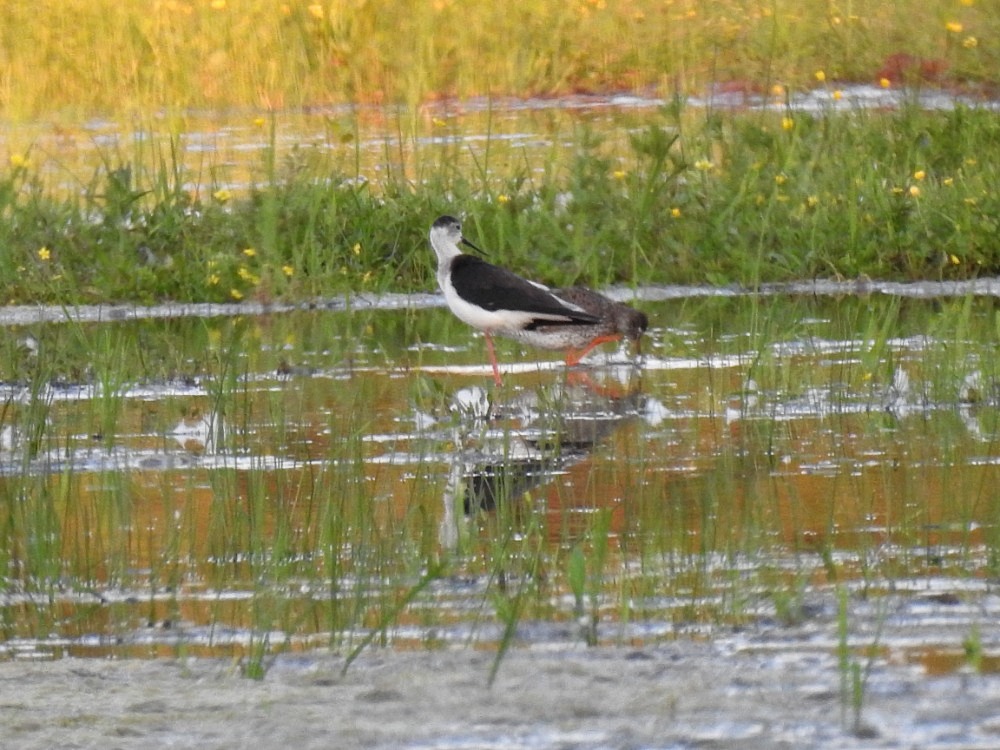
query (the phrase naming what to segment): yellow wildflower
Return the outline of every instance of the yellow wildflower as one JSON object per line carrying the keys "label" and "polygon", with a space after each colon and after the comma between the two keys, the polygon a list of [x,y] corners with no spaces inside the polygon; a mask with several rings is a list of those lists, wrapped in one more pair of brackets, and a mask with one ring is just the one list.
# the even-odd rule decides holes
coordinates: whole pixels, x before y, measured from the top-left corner
{"label": "yellow wildflower", "polygon": [[911,185],[908,192],[911,197],[919,197],[921,192],[919,187],[915,185]]}
{"label": "yellow wildflower", "polygon": [[233,287],[230,291],[230,296],[233,300],[238,301],[242,299],[244,295],[241,291]]}
{"label": "yellow wildflower", "polygon": [[950,21],[945,24],[946,30],[952,33],[957,34],[963,32],[963,26],[960,22],[954,21]]}
{"label": "yellow wildflower", "polygon": [[324,10],[322,4],[314,3],[315,4],[310,4],[307,8],[308,11],[314,18],[322,20],[324,17]]}
{"label": "yellow wildflower", "polygon": [[961,262],[957,255],[953,254],[949,254],[949,260],[952,265],[960,265]]}
{"label": "yellow wildflower", "polygon": [[953,178],[949,177],[943,180],[942,183],[945,186],[949,186],[947,187],[953,186],[954,182]]}
{"label": "yellow wildflower", "polygon": [[880,86],[883,88],[891,88],[891,82],[887,77],[882,77],[879,81]]}
{"label": "yellow wildflower", "polygon": [[220,188],[213,193],[212,196],[216,201],[223,204],[231,200],[232,196],[231,192],[227,189],[223,188]]}
{"label": "yellow wildflower", "polygon": [[509,203],[511,199],[509,195],[501,193],[497,197],[497,202],[502,205]]}
{"label": "yellow wildflower", "polygon": [[818,82],[822,83],[826,81],[826,76],[824,70],[817,70],[814,75]]}
{"label": "yellow wildflower", "polygon": [[786,116],[782,118],[781,125],[783,130],[788,131],[792,130],[795,125],[794,119]]}
{"label": "yellow wildflower", "polygon": [[962,42],[962,46],[967,49],[971,49],[978,46],[978,39],[974,36],[967,36]]}
{"label": "yellow wildflower", "polygon": [[706,172],[711,170],[714,167],[711,161],[707,159],[699,159],[694,162],[694,168],[700,171]]}
{"label": "yellow wildflower", "polygon": [[285,276],[289,277],[293,276],[294,272],[294,268],[290,265],[284,265],[281,269]]}
{"label": "yellow wildflower", "polygon": [[247,247],[242,251],[243,255],[249,258],[255,257],[257,253],[255,249],[251,247]]}
{"label": "yellow wildflower", "polygon": [[913,176],[916,181],[921,181],[925,178],[926,174],[924,170],[917,170]]}
{"label": "yellow wildflower", "polygon": [[46,262],[50,260],[51,256],[51,252],[47,246],[42,246],[37,252],[38,259],[42,261]]}
{"label": "yellow wildflower", "polygon": [[27,156],[23,154],[11,154],[9,158],[9,164],[13,169],[25,168],[29,166],[29,160]]}
{"label": "yellow wildflower", "polygon": [[221,280],[219,275],[215,273],[211,273],[207,278],[207,284],[211,286],[215,286],[219,284]]}
{"label": "yellow wildflower", "polygon": [[681,209],[678,207],[673,207],[670,212],[671,216],[676,219],[681,217],[682,213]]}
{"label": "yellow wildflower", "polygon": [[834,90],[832,94],[832,98],[836,101],[840,101],[841,100],[843,96],[843,92],[842,91],[838,89],[839,90]]}
{"label": "yellow wildflower", "polygon": [[781,173],[775,175],[774,180],[776,184],[780,186],[785,184],[788,178],[785,174]]}
{"label": "yellow wildflower", "polygon": [[352,253],[356,256],[359,256],[361,253],[362,247],[360,243],[355,243],[355,244],[352,249]]}
{"label": "yellow wildflower", "polygon": [[614,179],[619,180],[619,181],[624,180],[627,175],[627,171],[619,169],[614,171],[612,175]]}
{"label": "yellow wildflower", "polygon": [[808,208],[814,208],[819,205],[820,200],[818,196],[814,195],[811,195],[806,198],[806,204]]}

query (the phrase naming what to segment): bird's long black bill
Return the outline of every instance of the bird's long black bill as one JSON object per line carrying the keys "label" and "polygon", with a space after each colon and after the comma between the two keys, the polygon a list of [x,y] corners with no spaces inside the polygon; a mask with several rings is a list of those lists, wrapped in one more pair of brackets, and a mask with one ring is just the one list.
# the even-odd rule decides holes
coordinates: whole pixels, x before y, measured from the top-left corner
{"label": "bird's long black bill", "polygon": [[480,248],[469,241],[463,237],[460,241],[463,244],[467,246],[477,253],[481,256],[485,257],[486,255],[484,251]]}

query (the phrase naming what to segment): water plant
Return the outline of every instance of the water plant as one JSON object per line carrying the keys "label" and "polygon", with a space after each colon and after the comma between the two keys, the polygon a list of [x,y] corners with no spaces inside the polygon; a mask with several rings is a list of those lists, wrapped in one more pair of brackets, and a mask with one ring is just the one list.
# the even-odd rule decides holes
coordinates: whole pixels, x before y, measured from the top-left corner
{"label": "water plant", "polygon": [[[601,596],[606,584],[604,579],[610,544],[612,539],[611,524],[611,514],[606,508],[595,511],[585,539],[571,547],[566,560],[566,578],[568,587],[574,598],[573,612],[577,620],[582,638],[587,645],[595,647],[598,643],[598,630]],[[590,554],[584,553],[583,544],[589,548]]]}
{"label": "water plant", "polygon": [[841,684],[841,704],[842,722],[846,727],[845,714],[849,708],[851,714],[850,729],[855,736],[869,738],[878,736],[877,730],[863,722],[863,712],[865,707],[867,684],[879,652],[880,633],[885,614],[882,606],[876,607],[879,611],[876,617],[876,632],[871,644],[865,647],[866,657],[863,663],[854,656],[850,642],[850,616],[849,595],[845,586],[837,586],[837,625],[838,641],[837,652]]}

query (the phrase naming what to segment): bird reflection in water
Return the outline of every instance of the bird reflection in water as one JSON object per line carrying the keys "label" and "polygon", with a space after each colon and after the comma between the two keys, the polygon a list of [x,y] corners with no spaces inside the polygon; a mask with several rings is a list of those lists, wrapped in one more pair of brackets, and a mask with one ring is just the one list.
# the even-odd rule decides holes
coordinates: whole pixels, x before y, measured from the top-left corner
{"label": "bird reflection in water", "polygon": [[490,404],[480,388],[464,389],[456,394],[455,403],[460,416],[455,439],[456,447],[445,493],[441,540],[445,546],[453,546],[459,537],[458,515],[472,516],[484,512],[492,512],[516,501],[534,488],[547,484],[570,468],[588,460],[598,446],[619,428],[642,413],[645,400],[638,386],[623,394],[612,394],[611,389],[595,388],[589,378],[583,384],[567,377],[566,382],[543,389],[522,391],[507,401]]}

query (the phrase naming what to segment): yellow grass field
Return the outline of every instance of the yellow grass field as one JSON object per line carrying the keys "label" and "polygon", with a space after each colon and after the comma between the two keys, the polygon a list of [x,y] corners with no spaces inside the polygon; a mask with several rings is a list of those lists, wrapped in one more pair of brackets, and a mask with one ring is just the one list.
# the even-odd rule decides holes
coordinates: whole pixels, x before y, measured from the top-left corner
{"label": "yellow grass field", "polygon": [[327,2],[248,0],[7,0],[0,9],[0,112],[8,122],[31,118],[64,119],[152,110],[255,108],[282,109],[338,102],[399,102],[413,104],[443,96],[555,95],[584,91],[655,90],[662,93],[699,91],[710,85],[806,88],[823,81],[876,81],[883,76],[933,79],[934,84],[979,87],[992,83],[1000,67],[1000,4],[995,0],[901,0],[897,2],[790,0],[539,0],[518,3],[374,0],[336,0]]}

